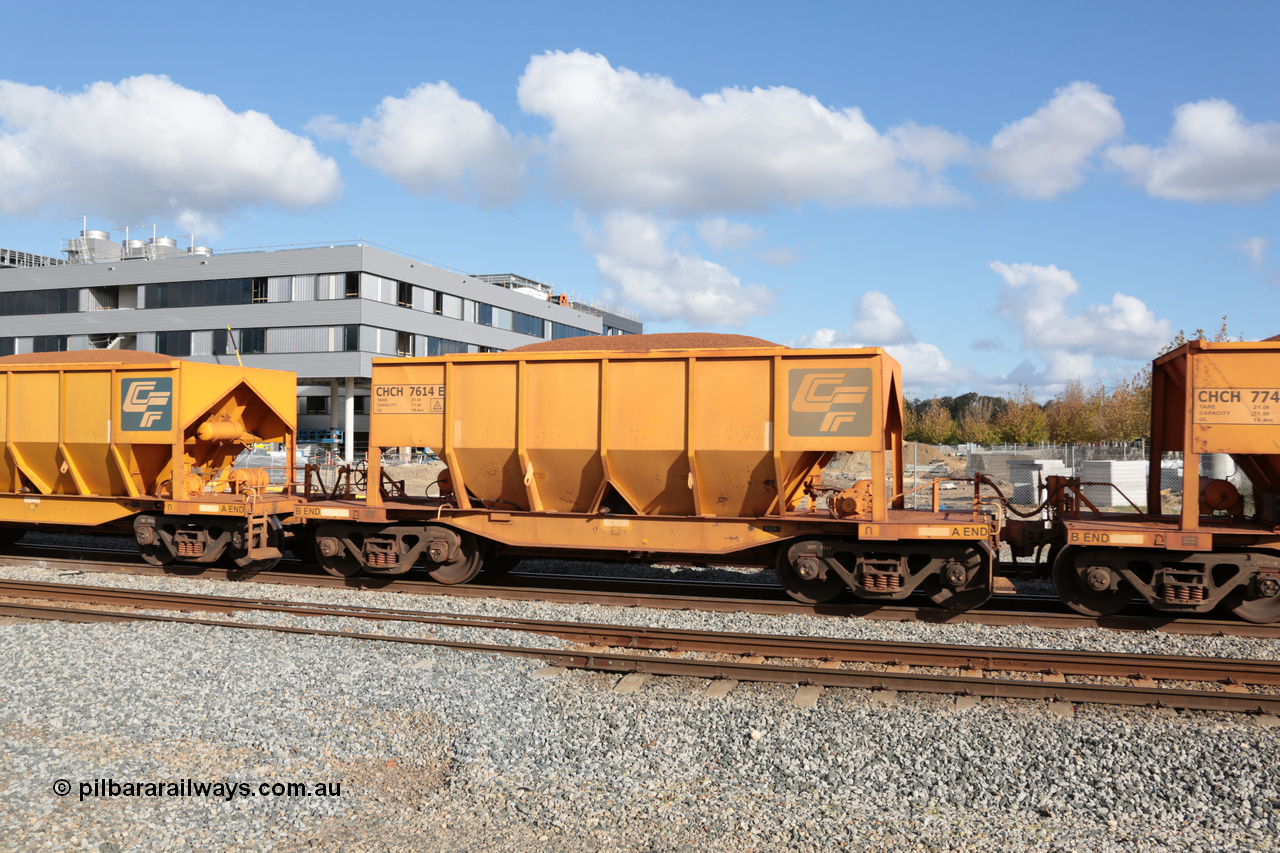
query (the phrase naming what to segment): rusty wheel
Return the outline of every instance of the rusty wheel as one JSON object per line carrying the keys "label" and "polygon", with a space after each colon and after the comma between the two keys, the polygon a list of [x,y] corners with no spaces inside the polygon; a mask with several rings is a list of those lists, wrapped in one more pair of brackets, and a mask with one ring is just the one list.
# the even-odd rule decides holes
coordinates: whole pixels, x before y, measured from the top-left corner
{"label": "rusty wheel", "polygon": [[339,577],[351,577],[360,573],[363,567],[358,559],[349,554],[341,539],[334,536],[315,536],[315,558],[320,565],[327,573]]}
{"label": "rusty wheel", "polygon": [[140,545],[139,550],[140,556],[148,563],[155,566],[164,566],[173,563],[175,556],[161,543],[149,545]]}
{"label": "rusty wheel", "polygon": [[1243,591],[1228,598],[1228,604],[1235,615],[1247,621],[1260,624],[1267,624],[1280,621],[1280,589],[1277,589],[1277,581],[1268,577],[1260,582],[1256,581],[1252,584],[1257,592],[1256,597],[1246,598]]}
{"label": "rusty wheel", "polygon": [[429,575],[438,582],[451,585],[464,583],[473,579],[480,571],[484,563],[482,554],[473,535],[464,531],[457,531],[459,545],[453,549],[449,559],[428,571]]}
{"label": "rusty wheel", "polygon": [[1075,547],[1065,547],[1057,556],[1052,567],[1052,578],[1055,589],[1062,600],[1072,609],[1084,615],[1097,617],[1115,614],[1126,606],[1135,595],[1131,585],[1121,578],[1113,577],[1113,573],[1105,567],[1086,567],[1082,569],[1077,566],[1077,557],[1085,552]]}
{"label": "rusty wheel", "polygon": [[[779,553],[775,566],[775,572],[782,586],[792,598],[806,604],[820,604],[833,600],[847,588],[844,579],[834,572],[829,572],[825,578],[813,574],[817,568],[817,563],[802,562],[813,558],[801,557],[793,562],[791,552],[794,548],[782,548]],[[798,567],[795,562],[801,562]]]}
{"label": "rusty wheel", "polygon": [[153,516],[140,516],[135,519],[135,539],[138,545],[139,552],[144,561],[152,565],[159,566],[169,565],[174,561],[175,555],[155,527],[164,520]]}

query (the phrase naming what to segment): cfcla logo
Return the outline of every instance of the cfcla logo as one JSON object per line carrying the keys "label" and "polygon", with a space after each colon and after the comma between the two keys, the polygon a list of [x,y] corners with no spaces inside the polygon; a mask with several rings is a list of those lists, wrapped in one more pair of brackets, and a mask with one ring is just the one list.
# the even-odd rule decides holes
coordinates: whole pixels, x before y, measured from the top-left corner
{"label": "cfcla logo", "polygon": [[123,430],[138,431],[167,431],[171,428],[172,396],[172,379],[165,377],[142,379],[122,379],[121,392],[121,426]]}
{"label": "cfcla logo", "polygon": [[870,368],[821,370],[791,370],[789,376],[791,400],[789,433],[794,436],[870,436],[870,394],[872,377]]}

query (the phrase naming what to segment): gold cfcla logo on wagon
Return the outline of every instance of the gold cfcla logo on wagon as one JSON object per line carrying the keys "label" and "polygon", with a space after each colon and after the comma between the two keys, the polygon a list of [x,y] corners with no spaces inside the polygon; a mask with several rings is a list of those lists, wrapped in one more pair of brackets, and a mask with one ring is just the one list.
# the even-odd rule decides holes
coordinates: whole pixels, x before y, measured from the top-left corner
{"label": "gold cfcla logo on wagon", "polygon": [[795,436],[865,437],[871,435],[871,400],[872,372],[870,368],[849,368],[845,369],[794,369],[789,372],[790,407],[789,434]]}

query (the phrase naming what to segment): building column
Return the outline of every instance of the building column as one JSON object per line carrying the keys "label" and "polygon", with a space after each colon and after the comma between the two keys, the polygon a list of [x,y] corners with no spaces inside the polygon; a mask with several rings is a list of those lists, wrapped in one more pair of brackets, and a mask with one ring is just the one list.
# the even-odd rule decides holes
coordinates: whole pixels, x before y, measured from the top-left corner
{"label": "building column", "polygon": [[345,389],[346,396],[345,401],[344,453],[345,461],[349,464],[354,463],[355,447],[354,439],[355,427],[355,377],[347,377]]}
{"label": "building column", "polygon": [[339,427],[339,403],[338,383],[336,379],[331,379],[329,383],[330,389],[329,414],[330,414],[330,428],[335,429]]}

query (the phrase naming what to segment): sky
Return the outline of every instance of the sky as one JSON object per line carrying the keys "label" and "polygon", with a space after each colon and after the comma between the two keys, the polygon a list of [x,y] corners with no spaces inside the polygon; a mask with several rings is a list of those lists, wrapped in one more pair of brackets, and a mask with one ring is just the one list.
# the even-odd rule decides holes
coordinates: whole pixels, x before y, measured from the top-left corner
{"label": "sky", "polygon": [[0,57],[0,246],[52,256],[82,227],[152,232],[221,249],[363,240],[473,274],[516,272],[577,296],[635,310],[649,332],[699,330],[749,334],[792,346],[881,346],[902,362],[907,396],[1012,393],[1022,384],[1046,400],[1072,380],[1108,384],[1133,375],[1180,332],[1221,327],[1252,341],[1280,333],[1280,2],[729,3],[226,3],[200,8],[141,3],[67,11],[34,3],[6,11],[6,46]]}

